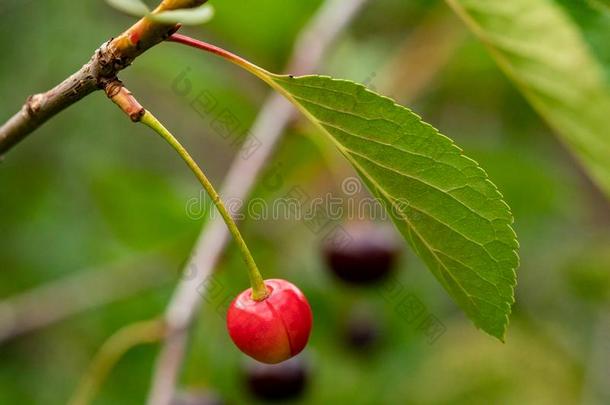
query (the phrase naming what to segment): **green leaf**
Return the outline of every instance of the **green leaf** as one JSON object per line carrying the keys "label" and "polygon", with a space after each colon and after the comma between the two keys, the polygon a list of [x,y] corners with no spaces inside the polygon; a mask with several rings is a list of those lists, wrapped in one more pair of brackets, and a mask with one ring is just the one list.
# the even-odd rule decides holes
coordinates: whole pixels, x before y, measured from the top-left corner
{"label": "green leaf", "polygon": [[479,328],[503,341],[508,324],[516,282],[515,270],[519,263],[516,235],[511,226],[513,219],[510,209],[497,189],[477,163],[463,154],[460,148],[410,110],[353,82],[320,76],[295,77],[273,74],[230,52],[191,38],[174,35],[174,41],[216,54],[252,73],[281,93],[304,113],[321,131],[327,135],[359,173],[371,191],[383,202],[398,229],[447,291]]}
{"label": "green leaf", "polygon": [[196,8],[184,9],[170,10],[152,14],[148,17],[154,21],[166,24],[175,24],[179,23],[185,25],[199,25],[210,21],[214,15],[214,9],[210,4],[205,4]]}
{"label": "green leaf", "polygon": [[477,163],[464,155],[452,141],[424,122],[412,111],[353,82],[318,76],[295,77],[271,75],[271,84],[305,113],[307,117],[329,136],[340,151],[356,169],[370,189],[385,205],[399,230],[447,291],[477,326],[494,336],[503,339],[508,323],[516,282],[515,270],[518,264],[516,235],[511,227],[513,220],[510,210],[497,189]]}
{"label": "green leaf", "polygon": [[610,111],[610,91],[601,67],[589,49],[577,26],[553,0],[446,0],[471,29],[487,46],[501,69],[509,76],[531,104],[575,154],[592,178],[606,194],[610,197],[610,133],[608,129],[608,115]]}
{"label": "green leaf", "polygon": [[106,0],[107,3],[114,8],[128,15],[136,17],[141,17],[147,15],[150,11],[148,7],[142,1],[138,0]]}

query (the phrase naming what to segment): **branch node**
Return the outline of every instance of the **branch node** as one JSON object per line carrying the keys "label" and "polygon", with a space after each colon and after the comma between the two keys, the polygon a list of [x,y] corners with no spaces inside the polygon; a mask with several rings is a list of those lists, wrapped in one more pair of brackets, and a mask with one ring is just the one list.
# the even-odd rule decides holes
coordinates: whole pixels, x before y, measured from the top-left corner
{"label": "branch node", "polygon": [[41,103],[44,98],[44,94],[34,94],[27,97],[24,107],[24,112],[27,114],[28,118],[35,116],[41,108]]}
{"label": "branch node", "polygon": [[[41,94],[37,105],[29,105],[30,99],[5,123],[0,125],[0,154],[4,154],[47,120],[61,111],[94,91],[104,88],[104,84],[110,79],[115,78],[119,71],[127,67],[141,54],[150,48],[164,41],[178,29],[179,25],[161,23],[155,22],[143,17],[121,34],[108,40],[94,52],[89,61],[76,72],[45,93]],[[207,0],[163,0],[155,10],[156,12],[196,7],[202,4]],[[133,119],[138,119],[141,115],[136,114],[129,116]]]}
{"label": "branch node", "polygon": [[128,89],[124,87],[123,83],[117,78],[115,77],[111,79],[101,79],[102,86],[107,96],[124,112],[126,113],[133,122],[139,122],[141,118],[144,114],[145,110]]}

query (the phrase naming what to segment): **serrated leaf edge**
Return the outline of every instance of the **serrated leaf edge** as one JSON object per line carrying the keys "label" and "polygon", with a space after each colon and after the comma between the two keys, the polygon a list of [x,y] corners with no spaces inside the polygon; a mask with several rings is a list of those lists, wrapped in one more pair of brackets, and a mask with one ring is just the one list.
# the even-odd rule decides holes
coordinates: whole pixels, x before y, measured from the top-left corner
{"label": "serrated leaf edge", "polygon": [[[354,81],[333,78],[329,76],[319,75],[294,76],[290,75],[276,75],[263,70],[272,80],[264,80],[297,107],[313,124],[324,133],[328,133],[319,120],[306,110],[292,94],[276,83],[274,79],[296,79],[310,77],[317,77],[339,82],[349,83],[364,91],[372,94],[415,116],[421,124],[430,128],[438,135],[449,141],[451,145],[462,158],[467,159],[476,165],[480,169],[486,180],[493,188],[499,199],[505,207],[509,216],[507,221],[502,220],[513,236],[512,241],[515,247],[512,251],[517,261],[516,267],[511,268],[512,282],[510,286],[511,296],[508,302],[508,311],[503,315],[502,335],[495,335],[473,320],[475,326],[504,342],[506,333],[509,323],[509,319],[515,299],[514,295],[517,284],[516,269],[519,265],[519,257],[518,252],[519,244],[513,227],[514,219],[509,205],[505,202],[504,197],[495,184],[490,180],[486,171],[474,160],[463,154],[463,149],[456,145],[452,139],[441,133],[434,127],[425,121],[416,113],[404,106],[397,103],[389,97],[381,95]],[[419,233],[407,217],[400,215],[408,225],[410,230],[414,231],[437,261],[460,287],[471,301],[470,295],[452,274],[438,257],[427,241]],[[330,139],[344,156],[361,172],[366,173],[365,169],[350,156],[350,152],[331,135],[329,134]],[[370,175],[366,179],[372,182],[378,191],[395,207],[393,196],[389,196],[379,185],[375,183]],[[475,308],[477,303],[471,302]]]}

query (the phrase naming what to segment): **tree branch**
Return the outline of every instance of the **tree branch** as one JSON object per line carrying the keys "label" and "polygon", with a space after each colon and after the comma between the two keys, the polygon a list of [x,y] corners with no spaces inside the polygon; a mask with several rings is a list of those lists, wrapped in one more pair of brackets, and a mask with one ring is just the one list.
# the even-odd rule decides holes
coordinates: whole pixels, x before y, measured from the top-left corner
{"label": "tree branch", "polygon": [[[137,57],[150,48],[163,41],[178,29],[178,25],[172,24],[168,25],[152,21],[146,18],[142,18],[132,26],[117,37],[108,41],[95,51],[89,62],[84,65],[75,73],[47,92],[29,96],[21,109],[0,127],[0,157],[50,118],[91,93],[104,87],[107,81],[114,80],[119,71],[129,66]],[[206,0],[163,0],[153,13],[175,9],[196,7],[206,2]]]}
{"label": "tree branch", "polygon": [[[158,358],[149,396],[149,405],[166,405],[171,403],[184,354],[187,338],[187,331],[201,303],[202,297],[198,290],[215,267],[228,240],[228,232],[222,220],[216,216],[205,228],[198,241],[186,269],[194,270],[195,274],[187,280],[183,279],[177,287],[165,315],[167,331],[164,345]],[[254,155],[245,160],[240,157],[236,157],[226,177],[221,194],[228,198],[244,199],[249,193],[254,184],[259,173],[269,158],[282,134],[292,119],[295,113],[291,105],[278,94],[271,96],[263,106],[252,128],[250,138],[260,142],[261,146]],[[328,0],[304,29],[298,39],[288,66],[288,71],[297,74],[312,73],[322,60],[325,52],[368,0]]]}

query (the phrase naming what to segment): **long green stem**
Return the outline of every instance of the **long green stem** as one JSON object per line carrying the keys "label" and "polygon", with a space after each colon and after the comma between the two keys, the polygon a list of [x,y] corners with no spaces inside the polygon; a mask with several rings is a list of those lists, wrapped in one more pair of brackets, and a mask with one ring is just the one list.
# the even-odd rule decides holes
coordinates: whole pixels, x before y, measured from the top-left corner
{"label": "long green stem", "polygon": [[147,110],[139,121],[148,126],[164,138],[178,153],[193,172],[209,195],[225,222],[228,228],[239,248],[246,263],[252,288],[252,299],[259,301],[264,299],[269,295],[263,280],[250,251],[230,213],[229,213],[218,194],[211,183],[197,164],[186,150],[172,134]]}

